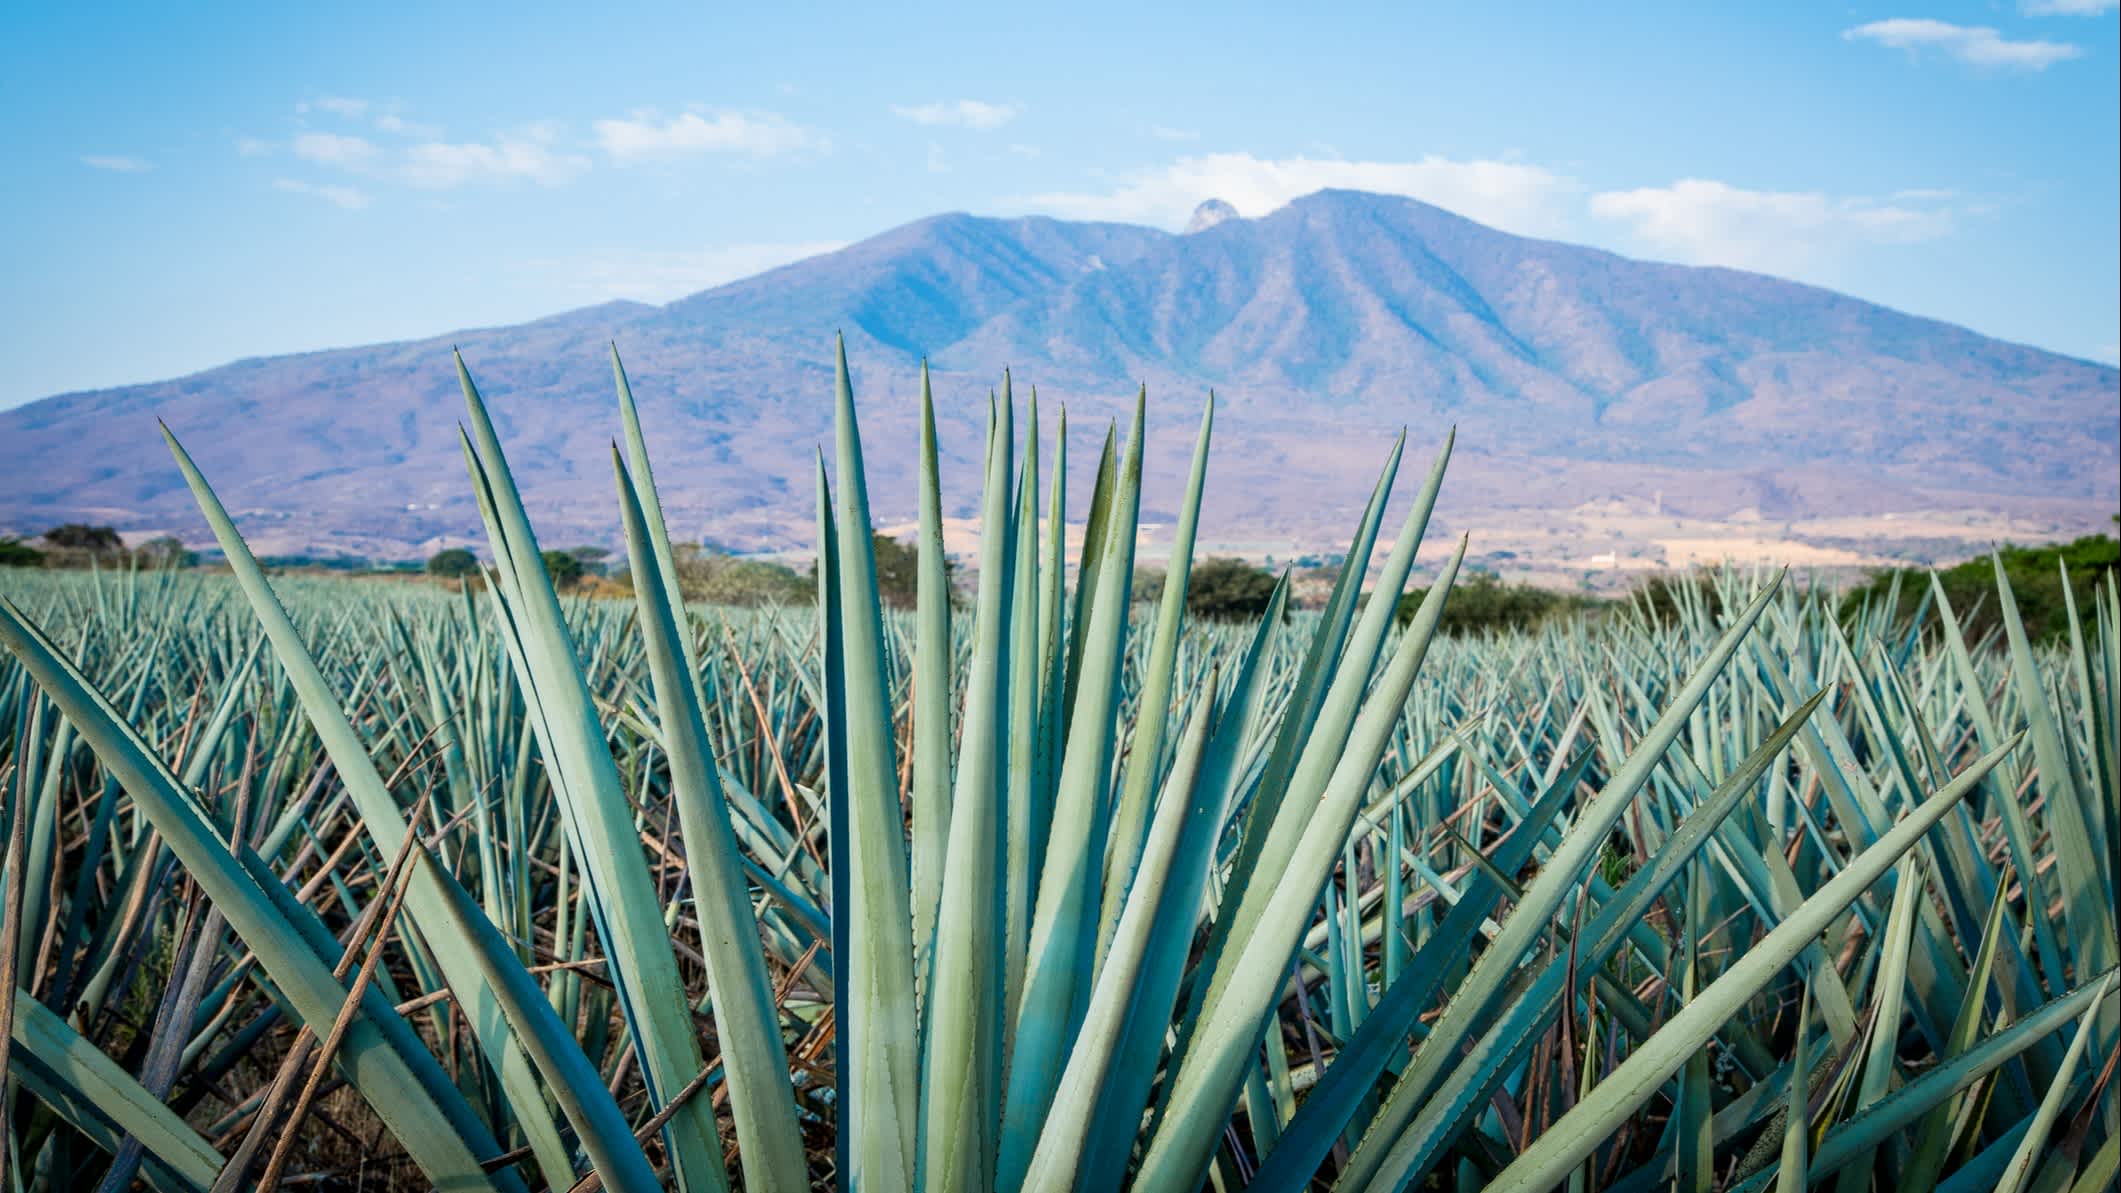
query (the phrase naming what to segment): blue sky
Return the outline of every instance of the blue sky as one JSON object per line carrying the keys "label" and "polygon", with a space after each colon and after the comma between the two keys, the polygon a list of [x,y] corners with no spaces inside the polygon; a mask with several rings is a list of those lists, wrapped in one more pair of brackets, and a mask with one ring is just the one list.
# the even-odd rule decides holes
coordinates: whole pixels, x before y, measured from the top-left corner
{"label": "blue sky", "polygon": [[10,5],[0,17],[0,162],[0,407],[66,390],[169,377],[238,358],[508,323],[616,297],[662,301],[943,210],[1115,219],[1177,227],[1199,199],[1222,196],[1251,217],[1328,184],[1409,193],[1502,227],[1666,260],[1728,264],[1794,277],[2017,341],[2111,362],[2121,353],[2121,147],[2116,0],[1956,4],[1900,0],[1887,4],[1585,4],[1056,6],[1027,18],[992,5],[817,6],[722,14],[701,5],[388,4]]}

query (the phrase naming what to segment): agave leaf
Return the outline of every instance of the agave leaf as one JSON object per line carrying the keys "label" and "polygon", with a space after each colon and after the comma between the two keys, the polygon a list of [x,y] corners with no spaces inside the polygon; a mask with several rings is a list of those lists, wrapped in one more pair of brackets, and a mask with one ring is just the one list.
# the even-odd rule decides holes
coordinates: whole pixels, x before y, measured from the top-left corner
{"label": "agave leaf", "polygon": [[1013,1030],[1013,1012],[1022,990],[1036,870],[1033,864],[1036,824],[1045,819],[1039,703],[1047,672],[1039,612],[1042,587],[1039,573],[1038,474],[1039,405],[1033,389],[1026,422],[1024,455],[1012,530],[1016,549],[1012,565],[1012,591],[1007,602],[1010,610],[1008,752],[1004,874],[1005,964],[1002,1019],[1004,1059]]}
{"label": "agave leaf", "polygon": [[[262,888],[253,872],[265,870],[262,862],[237,857],[162,761],[119,718],[105,697],[6,598],[0,598],[0,638],[73,724],[243,940],[304,1022],[323,1032],[337,1019],[349,995],[312,943],[325,930],[307,910],[293,904],[276,880]],[[497,1143],[380,990],[371,986],[335,1060],[437,1186],[448,1190],[522,1187],[511,1172],[485,1173],[479,1161],[499,1152]],[[288,919],[290,908],[309,916],[309,923]]]}
{"label": "agave leaf", "polygon": [[910,856],[916,976],[925,974],[944,881],[944,861],[951,813],[952,663],[954,652],[950,623],[951,592],[944,554],[937,440],[928,366],[923,360],[920,383],[919,524],[916,595],[916,644],[913,663],[912,804],[912,848]]}
{"label": "agave leaf", "polygon": [[[1987,1015],[1987,990],[2003,928],[2008,917],[2007,884],[1999,883],[1981,934],[1967,995],[1939,1057],[1948,1063],[1971,1048]],[[1907,1188],[1934,1187],[1950,1152],[1958,1099],[1946,1099],[1924,1117],[1906,1174]]]}
{"label": "agave leaf", "polygon": [[989,425],[979,580],[956,782],[950,805],[949,839],[931,970],[922,1072],[918,1187],[930,1193],[985,1193],[993,1181],[1002,1090],[1002,998],[1006,966],[1002,871],[1008,783],[1004,768],[1008,744],[1010,684],[1007,669],[1015,546],[1009,533],[1014,439],[1011,408],[1005,401]]}
{"label": "agave leaf", "polygon": [[[1211,820],[1220,810],[1220,799],[1197,783],[1214,713],[1212,699],[1195,704],[1175,764],[1156,803],[1154,819],[1146,839],[1139,872],[1130,888],[1110,952],[1097,978],[1082,1029],[1077,1036],[1024,1181],[1026,1193],[1067,1193],[1078,1185],[1099,1098],[1125,1030],[1131,996],[1152,939],[1168,875],[1188,824]],[[1179,883],[1181,895],[1191,884]]]}
{"label": "agave leaf", "polygon": [[[1811,1166],[1812,1180],[1831,1174],[1870,1151],[1954,1095],[2021,1054],[2065,1024],[2099,1007],[2115,971],[2108,971],[2071,992],[2054,999],[1994,1033],[1959,1056],[1935,1066],[1859,1114],[1829,1130],[1814,1151]],[[1755,1193],[1768,1182],[1765,1171],[1735,1185],[1729,1193]],[[1993,1176],[1975,1187],[1993,1188]],[[1954,1185],[1955,1175],[1939,1187]],[[2021,1128],[2030,1126],[2030,1115]]]}
{"label": "agave leaf", "polygon": [[2121,1135],[2110,1134],[2083,1168],[2070,1188],[2069,1193],[2096,1193],[2113,1188],[2117,1173],[2117,1169],[2121,1169]]}
{"label": "agave leaf", "polygon": [[618,1193],[646,1193],[661,1187],[616,1101],[564,1022],[560,1020],[507,941],[428,851],[421,849],[417,865],[433,872],[431,876],[445,895],[447,916],[471,947],[471,958],[489,983],[502,1010],[561,1107],[604,1185]]}
{"label": "agave leaf", "polygon": [[1115,719],[1119,705],[1140,490],[1146,398],[1139,395],[1125,455],[1104,514],[1103,538],[1093,596],[1083,605],[1078,626],[1079,663],[1051,829],[1046,848],[1031,927],[1026,977],[1006,1087],[997,1187],[1011,1192],[1020,1186],[1083,1012],[1091,979],[1103,864],[1101,851],[1108,817],[1106,791],[1116,746]]}
{"label": "agave leaf", "polygon": [[2095,828],[2066,750],[2061,731],[2043,685],[1999,554],[1992,557],[1999,593],[1999,607],[2010,648],[2012,682],[2029,721],[2036,762],[2051,824],[2064,910],[2064,923],[2070,937],[2072,958],[2080,972],[2104,970],[2116,963],[2114,877],[2108,857],[2104,874],[2097,845],[2103,834]]}
{"label": "agave leaf", "polygon": [[[594,922],[610,959],[610,977],[637,1052],[652,1105],[659,1110],[704,1068],[664,918],[626,796],[567,624],[485,404],[460,356],[456,366],[470,424],[464,447],[497,564],[496,607],[504,612],[520,686],[548,761],[554,794],[576,848]],[[691,1098],[667,1118],[663,1129],[680,1187],[717,1193],[728,1186],[711,1103]]]}
{"label": "agave leaf", "polygon": [[142,1174],[158,1189],[209,1190],[222,1170],[223,1160],[208,1141],[117,1064],[37,1001],[18,991],[10,1040],[20,1050],[11,1060],[6,1077],[21,1080],[64,1119],[114,1153],[123,1139],[137,1140],[145,1150]]}
{"label": "agave leaf", "polygon": [[1396,1055],[1401,1057],[1420,1013],[1428,1007],[1449,971],[1466,956],[1479,929],[1503,891],[1494,875],[1518,873],[1531,859],[1534,846],[1571,797],[1594,757],[1587,750],[1556,780],[1498,848],[1491,864],[1482,867],[1408,964],[1401,978],[1390,986],[1359,1029],[1344,1044],[1261,1165],[1249,1188],[1264,1193],[1306,1189],[1331,1148],[1355,1122],[1359,1105]]}
{"label": "agave leaf", "polygon": [[729,1093],[747,1188],[802,1193],[810,1184],[788,1076],[788,1062],[749,893],[715,762],[716,751],[705,724],[675,618],[677,603],[656,560],[668,554],[667,543],[657,543],[644,511],[660,503],[646,479],[633,479],[614,449],[613,458],[639,616],[658,712],[700,928],[725,1082]]}
{"label": "agave leaf", "polygon": [[[1529,952],[1612,829],[1684,727],[1688,719],[1779,588],[1780,574],[1732,622],[1695,668],[1690,678],[1601,792],[1578,813],[1563,840],[1525,891],[1522,900],[1451,1000],[1370,1126],[1335,1188],[1397,1187],[1410,1177],[1413,1147],[1403,1149],[1398,1141],[1437,1086],[1480,1020],[1486,1018],[1521,958]],[[1390,1171],[1387,1150],[1398,1156],[1398,1172]]]}
{"label": "agave leaf", "polygon": [[1508,1193],[1544,1189],[1567,1174],[1716,1032],[1717,1027],[1803,950],[1811,939],[1900,859],[2019,742],[2014,737],[2003,749],[1982,757],[1937,794],[1917,806],[1735,962],[1695,1000],[1680,1010],[1601,1082],[1595,1090],[1513,1160],[1489,1187]]}
{"label": "agave leaf", "polygon": [[2071,1083],[2093,1034],[2094,1021],[2101,1011],[2104,998],[2114,987],[2116,976],[2110,973],[2098,985],[2098,990],[2084,1011],[2062,1063],[2039,1107],[2030,1126],[1998,1183],[1998,1193],[2018,1193],[2025,1188],[2052,1128],[2070,1091]]}
{"label": "agave leaf", "polygon": [[[2048,990],[2063,990],[2062,951],[2048,910],[2049,900],[2037,894],[2040,885],[2032,843],[2032,832],[2023,807],[2016,794],[2019,784],[2018,767],[2012,762],[1999,771],[2000,782],[1994,785],[1991,802],[2000,814],[2011,863],[2028,892],[2025,915],[2037,946],[2038,974]],[[2003,736],[1987,705],[1988,693],[1980,678],[1956,614],[1939,580],[1932,574],[1931,585],[1947,651],[1964,692],[1967,715],[1982,750],[1993,749]],[[2034,989],[2032,966],[2017,967],[2022,994],[2030,995]]]}
{"label": "agave leaf", "polygon": [[[1520,1063],[1556,1013],[1570,971],[1558,958],[1514,1001],[1504,1007],[1470,1052],[1459,1058],[1387,1153],[1386,1172],[1402,1171],[1408,1180],[1419,1180],[1461,1130],[1468,1116],[1489,1098],[1508,1072]],[[1576,971],[1579,986],[1596,976],[1670,883],[1682,875],[1818,709],[1827,694],[1820,691],[1802,705],[1693,811],[1583,929]],[[1610,988],[1603,992],[1617,1017],[1625,1005]],[[1433,1047],[1434,1031],[1422,1047]]]}
{"label": "agave leaf", "polygon": [[1176,525],[1153,633],[1148,641],[1151,652],[1140,682],[1135,729],[1107,844],[1102,918],[1093,955],[1101,968],[1134,875],[1148,821],[1151,789],[1159,781],[1174,677],[1185,616],[1190,566],[1205,483],[1214,412],[1212,392],[1202,415],[1189,476]]}
{"label": "agave leaf", "polygon": [[1807,1056],[1810,1028],[1810,984],[1808,980],[1800,997],[1800,1012],[1788,1082],[1788,1095],[1778,1177],[1778,1193],[1803,1193],[1809,1183],[1809,1150],[1811,1130],[1808,1109],[1808,1097],[1810,1086]]}
{"label": "agave leaf", "polygon": [[839,485],[834,571],[837,590],[824,598],[836,607],[840,693],[830,724],[843,760],[832,784],[835,885],[846,883],[834,900],[835,976],[845,972],[849,1001],[837,1003],[844,1051],[841,1071],[845,1098],[840,1125],[847,1149],[842,1177],[851,1187],[882,1193],[913,1186],[918,1108],[918,1057],[908,864],[896,774],[896,753],[863,455],[842,342],[837,355],[835,444]]}
{"label": "agave leaf", "polygon": [[[1714,1185],[1714,1147],[1710,1127],[1710,1083],[1709,1052],[1703,1047],[1688,1057],[1680,1069],[1678,1099],[1672,1128],[1676,1152],[1674,1189],[1693,1193],[1710,1193]],[[1681,1004],[1692,1002],[1698,997],[1701,973],[1701,935],[1708,930],[1708,891],[1704,880],[1705,870],[1698,862],[1689,867],[1690,888],[1684,908],[1687,919],[1685,954],[1681,967]]]}
{"label": "agave leaf", "polygon": [[[364,742],[344,712],[335,689],[325,677],[221,501],[185,449],[165,425],[163,435],[236,580],[270,642],[283,671],[360,814],[360,821],[379,855],[395,856],[409,828]],[[571,1156],[552,1118],[529,1061],[511,1038],[485,977],[470,963],[470,941],[449,936],[445,894],[429,874],[415,872],[405,900],[406,912],[433,944],[436,962],[459,999],[471,1031],[501,1079],[516,1118],[548,1183],[573,1179]],[[198,783],[200,775],[187,772],[186,785]]]}
{"label": "agave leaf", "polygon": [[1150,939],[1130,995],[1124,1030],[1100,1090],[1078,1188],[1112,1188],[1120,1184],[1135,1144],[1176,1005],[1227,811],[1240,779],[1247,743],[1255,736],[1263,712],[1274,648],[1282,635],[1289,592],[1288,576],[1284,573],[1253,632],[1213,732],[1195,784],[1196,810],[1186,821],[1158,893]]}
{"label": "agave leaf", "polygon": [[1441,617],[1444,604],[1463,559],[1467,541],[1462,538],[1400,640],[1387,669],[1363,707],[1340,760],[1286,867],[1279,873],[1257,925],[1235,958],[1231,981],[1220,999],[1211,993],[1189,1051],[1178,1061],[1165,1111],[1152,1136],[1135,1187],[1147,1191],[1190,1191],[1201,1177],[1289,963],[1360,806],[1377,762],[1395,728]]}
{"label": "agave leaf", "polygon": [[[849,824],[847,735],[845,725],[848,714],[843,620],[839,600],[839,537],[822,450],[816,460],[815,481],[818,530],[817,582],[822,696],[820,705],[824,726],[824,774],[829,793],[830,901],[830,944],[835,963],[832,971],[834,1008],[850,1008],[855,1002],[849,976],[851,922],[854,917],[850,878],[853,866],[847,855],[855,848]],[[834,1033],[834,1102],[843,1107],[850,1105],[854,1075],[849,1059],[848,1029]],[[849,1125],[834,1133],[835,1172],[850,1172]]]}

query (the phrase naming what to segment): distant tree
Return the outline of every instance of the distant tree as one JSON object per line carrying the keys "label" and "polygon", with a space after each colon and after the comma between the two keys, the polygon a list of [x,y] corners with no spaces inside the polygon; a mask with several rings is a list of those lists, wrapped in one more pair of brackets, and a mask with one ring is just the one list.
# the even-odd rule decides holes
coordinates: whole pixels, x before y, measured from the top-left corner
{"label": "distant tree", "polygon": [[123,541],[113,527],[97,526],[80,523],[66,523],[46,531],[43,536],[45,541],[55,547],[101,553],[113,553],[123,551]]}
{"label": "distant tree", "polygon": [[[879,534],[872,534],[879,594],[885,603],[900,607],[911,607],[916,603],[918,588],[919,552],[913,544]],[[946,556],[944,562],[945,585],[955,592],[956,564]]]}
{"label": "distant tree", "polygon": [[1166,569],[1151,567],[1138,567],[1135,572],[1131,592],[1131,600],[1137,604],[1155,604],[1160,602],[1167,579]]}
{"label": "distant tree", "polygon": [[600,546],[578,546],[563,549],[565,553],[573,556],[582,564],[584,575],[604,576],[609,568],[605,562],[611,553],[608,549]]}
{"label": "distant tree", "polygon": [[[2102,578],[2121,579],[2121,542],[2107,535],[2086,535],[2069,542],[2033,547],[2006,545],[1997,551],[2027,634],[2035,641],[2060,639],[2068,634],[2068,606],[2061,579],[2065,568],[2080,617],[2093,617],[2095,588]],[[2002,625],[1994,558],[1984,555],[1934,573],[1970,643]],[[1916,610],[1930,605],[1929,573],[1921,568],[1882,572],[1844,596],[1840,611],[1851,616],[1862,606],[1883,604],[1898,582],[1897,616],[1913,616]],[[1925,627],[1940,624],[1933,606],[1925,613]]]}
{"label": "distant tree", "polygon": [[1194,617],[1219,620],[1238,620],[1257,617],[1266,609],[1276,585],[1275,576],[1264,569],[1235,558],[1211,558],[1191,568],[1187,586],[1187,608]]}
{"label": "distant tree", "polygon": [[887,603],[905,606],[915,604],[918,588],[918,550],[912,545],[882,534],[873,534],[873,545],[879,594]]}
{"label": "distant tree", "polygon": [[0,566],[13,567],[37,567],[42,565],[44,557],[42,553],[26,545],[17,536],[0,537]]}
{"label": "distant tree", "polygon": [[429,574],[439,578],[456,579],[477,574],[481,569],[476,557],[470,550],[462,548],[450,548],[438,552],[427,560],[426,569]]}
{"label": "distant tree", "polygon": [[[1483,570],[1462,576],[1452,587],[1439,619],[1438,630],[1446,635],[1517,631],[1533,628],[1552,615],[1585,607],[1585,599],[1525,584],[1505,584],[1497,574]],[[1402,625],[1411,621],[1429,589],[1419,587],[1402,595],[1394,613]]]}
{"label": "distant tree", "polygon": [[674,562],[682,595],[688,600],[721,605],[744,605],[787,604],[815,598],[814,580],[803,577],[790,568],[770,561],[741,558],[708,545],[681,544],[674,549]]}
{"label": "distant tree", "polygon": [[765,560],[732,559],[718,571],[701,599],[710,603],[734,605],[786,604],[814,598],[814,586],[788,567]]}
{"label": "distant tree", "polygon": [[564,590],[580,583],[586,574],[586,568],[582,560],[570,551],[560,550],[549,550],[541,553],[541,560],[555,588]]}
{"label": "distant tree", "polygon": [[1635,590],[1633,598],[1641,603],[1655,622],[1667,625],[1679,623],[1682,607],[1703,607],[1712,622],[1721,616],[1723,608],[1721,595],[1711,576],[1704,571],[1675,576],[1654,575]]}
{"label": "distant tree", "polygon": [[158,536],[135,549],[133,555],[146,566],[180,569],[196,566],[199,560],[198,554],[188,549],[181,540],[173,536]]}

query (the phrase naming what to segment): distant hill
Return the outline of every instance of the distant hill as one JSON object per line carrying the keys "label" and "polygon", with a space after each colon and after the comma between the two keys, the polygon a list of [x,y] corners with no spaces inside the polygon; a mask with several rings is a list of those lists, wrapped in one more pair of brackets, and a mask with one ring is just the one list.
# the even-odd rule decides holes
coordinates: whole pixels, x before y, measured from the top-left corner
{"label": "distant hill", "polygon": [[158,415],[184,440],[262,550],[410,556],[478,533],[454,430],[462,410],[448,348],[459,346],[492,403],[519,477],[548,542],[611,541],[615,524],[607,444],[618,428],[604,345],[619,344],[643,407],[675,531],[751,548],[799,548],[809,541],[814,448],[830,431],[831,333],[847,333],[880,521],[911,515],[915,379],[922,354],[932,361],[955,514],[970,514],[983,399],[1011,365],[1020,401],[1037,385],[1047,422],[1067,403],[1073,463],[1088,468],[1104,424],[1146,383],[1153,427],[1146,521],[1168,511],[1206,390],[1220,401],[1206,536],[1330,546],[1347,528],[1394,430],[1408,426],[1412,461],[1457,423],[1460,448],[1441,513],[1446,522],[1530,521],[1595,500],[1655,501],[1661,513],[1779,520],[1911,510],[2019,513],[2097,528],[2121,495],[2121,385],[2115,369],[1993,339],[1819,289],[1746,272],[1645,263],[1594,249],[1516,237],[1406,198],[1327,190],[1252,220],[1213,210],[1186,236],[1124,225],[943,215],[660,307],[621,302],[428,340],[247,360],[173,381],[47,398],[0,414],[0,530],[86,520],[196,535],[201,523],[153,427]]}

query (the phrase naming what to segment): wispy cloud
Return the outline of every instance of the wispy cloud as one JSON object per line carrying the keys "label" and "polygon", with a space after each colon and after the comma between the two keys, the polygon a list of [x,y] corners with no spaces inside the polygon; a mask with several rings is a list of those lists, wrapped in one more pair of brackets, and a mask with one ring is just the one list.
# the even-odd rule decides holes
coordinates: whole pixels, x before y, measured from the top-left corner
{"label": "wispy cloud", "polygon": [[468,184],[524,180],[547,186],[561,185],[590,168],[588,158],[554,148],[555,134],[549,129],[534,127],[525,134],[500,136],[491,142],[423,142],[410,147],[395,172],[412,186],[430,189],[448,189]]}
{"label": "wispy cloud", "polygon": [[600,148],[615,161],[625,163],[703,153],[729,153],[765,157],[823,147],[823,138],[775,114],[729,111],[688,111],[666,119],[652,111],[643,110],[622,119],[597,120],[592,128]]}
{"label": "wispy cloud", "polygon": [[367,207],[372,201],[367,194],[353,187],[333,184],[321,184],[295,179],[282,178],[274,180],[274,188],[283,192],[314,197],[330,203],[343,209],[356,210]]}
{"label": "wispy cloud", "polygon": [[1895,18],[1867,23],[1845,30],[1842,37],[1852,41],[1868,41],[1913,53],[1936,52],[1979,68],[2041,71],[2057,63],[2082,56],[2083,50],[2076,45],[2039,39],[2013,40],[2004,37],[1994,27],[1964,26],[1927,18]]}
{"label": "wispy cloud", "polygon": [[841,241],[743,243],[707,249],[634,254],[594,259],[549,259],[527,262],[527,267],[547,276],[558,275],[586,301],[605,301],[619,299],[656,303],[671,301],[712,287],[751,276],[788,263],[844,247]]}
{"label": "wispy cloud", "polygon": [[311,132],[297,135],[290,144],[293,153],[304,160],[374,179],[393,181],[423,189],[451,189],[469,184],[526,181],[548,186],[566,183],[590,167],[588,158],[556,147],[557,130],[545,125],[534,125],[525,130],[500,135],[488,141],[451,142],[430,140],[388,149],[358,136]]}
{"label": "wispy cloud", "polygon": [[329,133],[308,132],[297,135],[291,142],[292,152],[298,157],[317,164],[355,170],[369,168],[381,155],[376,145],[362,137]]}
{"label": "wispy cloud", "polygon": [[376,101],[354,97],[328,95],[295,105],[297,114],[324,113],[344,120],[369,123],[377,131],[397,136],[437,139],[443,134],[438,126],[408,120],[404,115],[405,105],[401,100]]}
{"label": "wispy cloud", "polygon": [[1624,225],[1634,239],[1656,252],[1690,264],[1713,264],[1788,274],[1835,250],[1858,244],[1906,244],[1934,239],[1952,232],[1955,212],[1948,206],[1950,191],[1903,191],[1888,199],[1830,196],[1825,193],[1751,190],[1708,179],[1683,179],[1668,186],[1604,192],[1591,196],[1589,207],[1594,217]]}
{"label": "wispy cloud", "polygon": [[961,100],[906,106],[893,106],[892,112],[900,118],[924,126],[941,126],[988,130],[1006,126],[1020,114],[1020,107],[1013,104],[998,104],[969,99]]}
{"label": "wispy cloud", "polygon": [[1182,225],[1197,204],[1211,198],[1222,198],[1247,216],[1260,216],[1298,197],[1326,188],[1348,188],[1411,196],[1511,231],[1547,235],[1567,227],[1571,197],[1582,189],[1574,180],[1539,166],[1508,160],[1455,160],[1432,156],[1410,161],[1358,161],[1315,157],[1262,158],[1246,153],[1219,153],[1182,158],[1165,166],[1125,174],[1103,191],[1037,193],[1017,199],[1017,206],[1066,217],[1146,222],[1171,227]]}
{"label": "wispy cloud", "polygon": [[240,157],[258,157],[270,155],[276,147],[270,142],[260,138],[249,136],[239,136],[235,142],[235,150]]}
{"label": "wispy cloud", "polygon": [[142,173],[153,169],[152,163],[138,157],[121,155],[82,155],[77,159],[84,165],[97,170],[124,173]]}
{"label": "wispy cloud", "polygon": [[2097,16],[2121,6],[2121,0],[2026,0],[2020,7],[2027,15]]}
{"label": "wispy cloud", "polygon": [[440,138],[441,130],[438,126],[410,121],[395,111],[388,111],[380,114],[374,119],[374,125],[379,131],[393,135],[413,137]]}
{"label": "wispy cloud", "polygon": [[1161,125],[1150,125],[1146,131],[1149,136],[1159,140],[1175,142],[1189,142],[1199,140],[1198,130]]}
{"label": "wispy cloud", "polygon": [[[340,96],[324,96],[312,102],[316,109],[333,114],[350,118],[356,118],[364,114],[370,107],[369,100]],[[298,105],[298,111],[306,110],[309,105]]]}

